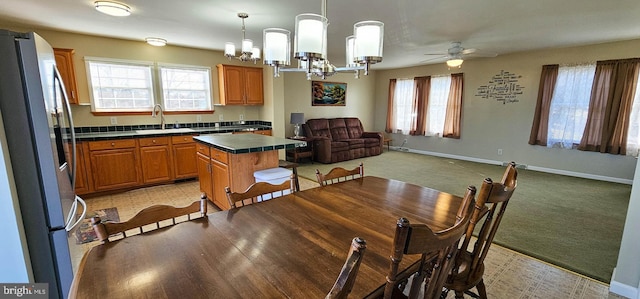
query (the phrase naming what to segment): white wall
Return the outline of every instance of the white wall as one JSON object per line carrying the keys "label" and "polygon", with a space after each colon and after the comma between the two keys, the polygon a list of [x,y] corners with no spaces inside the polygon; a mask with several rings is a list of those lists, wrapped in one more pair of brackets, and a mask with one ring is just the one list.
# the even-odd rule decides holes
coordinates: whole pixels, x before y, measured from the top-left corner
{"label": "white wall", "polygon": [[616,268],[615,268],[610,286],[610,290],[615,293],[634,299],[640,299],[640,228],[640,199],[640,159],[636,164],[635,176],[626,218],[619,254]]}
{"label": "white wall", "polygon": [[5,283],[26,283],[30,281],[30,263],[28,257],[26,243],[22,242],[24,234],[20,212],[15,188],[10,160],[8,153],[7,143],[1,115],[0,116],[0,223],[0,260],[0,282]]}

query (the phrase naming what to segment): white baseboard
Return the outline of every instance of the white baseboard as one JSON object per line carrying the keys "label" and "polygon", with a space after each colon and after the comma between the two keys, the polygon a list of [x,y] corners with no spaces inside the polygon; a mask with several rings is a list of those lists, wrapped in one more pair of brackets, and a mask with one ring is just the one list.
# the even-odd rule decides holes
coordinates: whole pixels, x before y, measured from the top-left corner
{"label": "white baseboard", "polygon": [[[619,183],[630,185],[632,186],[633,180],[597,175],[563,170],[527,165],[525,169],[542,172],[562,175],[604,181]],[[494,165],[503,165],[503,161],[485,159],[463,156],[442,153],[411,149],[401,150],[397,147],[391,147],[392,149],[402,151],[426,155],[448,158]]]}
{"label": "white baseboard", "polygon": [[614,280],[616,271],[615,267],[613,273],[612,278],[610,284],[609,291],[618,295],[626,297],[632,299],[640,299],[640,286],[636,287],[631,286],[618,282]]}

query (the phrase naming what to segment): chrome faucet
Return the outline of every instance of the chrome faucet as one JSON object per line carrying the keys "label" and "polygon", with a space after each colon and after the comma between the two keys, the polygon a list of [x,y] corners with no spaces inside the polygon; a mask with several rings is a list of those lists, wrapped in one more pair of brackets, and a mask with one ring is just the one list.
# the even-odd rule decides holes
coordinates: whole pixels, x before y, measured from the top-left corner
{"label": "chrome faucet", "polygon": [[161,119],[161,129],[164,130],[165,128],[165,120],[162,107],[160,104],[156,104],[153,109],[152,113],[152,117],[155,118],[156,118],[156,110],[159,109],[159,111]]}

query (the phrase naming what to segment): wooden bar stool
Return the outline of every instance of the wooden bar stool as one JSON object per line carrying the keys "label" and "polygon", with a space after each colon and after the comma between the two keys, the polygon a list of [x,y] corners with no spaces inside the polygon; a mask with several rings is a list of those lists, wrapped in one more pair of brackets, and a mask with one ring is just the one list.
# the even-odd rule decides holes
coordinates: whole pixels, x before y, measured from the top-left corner
{"label": "wooden bar stool", "polygon": [[294,176],[295,188],[295,192],[300,191],[300,189],[297,171],[298,163],[288,161],[284,160],[279,160],[279,167],[290,169],[292,169],[292,171]]}

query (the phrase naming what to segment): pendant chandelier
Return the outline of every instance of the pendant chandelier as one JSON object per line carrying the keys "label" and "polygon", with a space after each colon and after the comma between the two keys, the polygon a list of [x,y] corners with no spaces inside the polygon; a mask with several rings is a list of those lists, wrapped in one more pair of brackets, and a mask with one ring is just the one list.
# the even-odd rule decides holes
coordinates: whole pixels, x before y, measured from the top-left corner
{"label": "pendant chandelier", "polygon": [[244,20],[249,17],[247,13],[238,13],[238,17],[242,19],[242,31],[241,52],[240,56],[236,56],[235,45],[234,43],[230,42],[225,43],[225,48],[224,55],[230,59],[234,58],[244,62],[251,61],[255,64],[260,58],[260,49],[253,46],[253,40],[245,38],[245,27]]}
{"label": "pendant chandelier", "polygon": [[271,65],[274,71],[274,77],[279,77],[280,72],[305,72],[309,81],[313,74],[324,79],[338,72],[354,72],[358,79],[360,70],[364,70],[364,74],[368,76],[369,66],[382,61],[384,23],[377,21],[364,21],[354,24],[354,35],[346,37],[346,65],[342,67],[335,67],[327,58],[327,34],[328,20],[326,16],[326,0],[322,0],[322,15],[307,13],[296,16],[295,21],[294,56],[298,61],[298,68],[286,68],[290,63],[290,31],[279,28],[265,28],[263,34],[264,49],[264,64]]}

